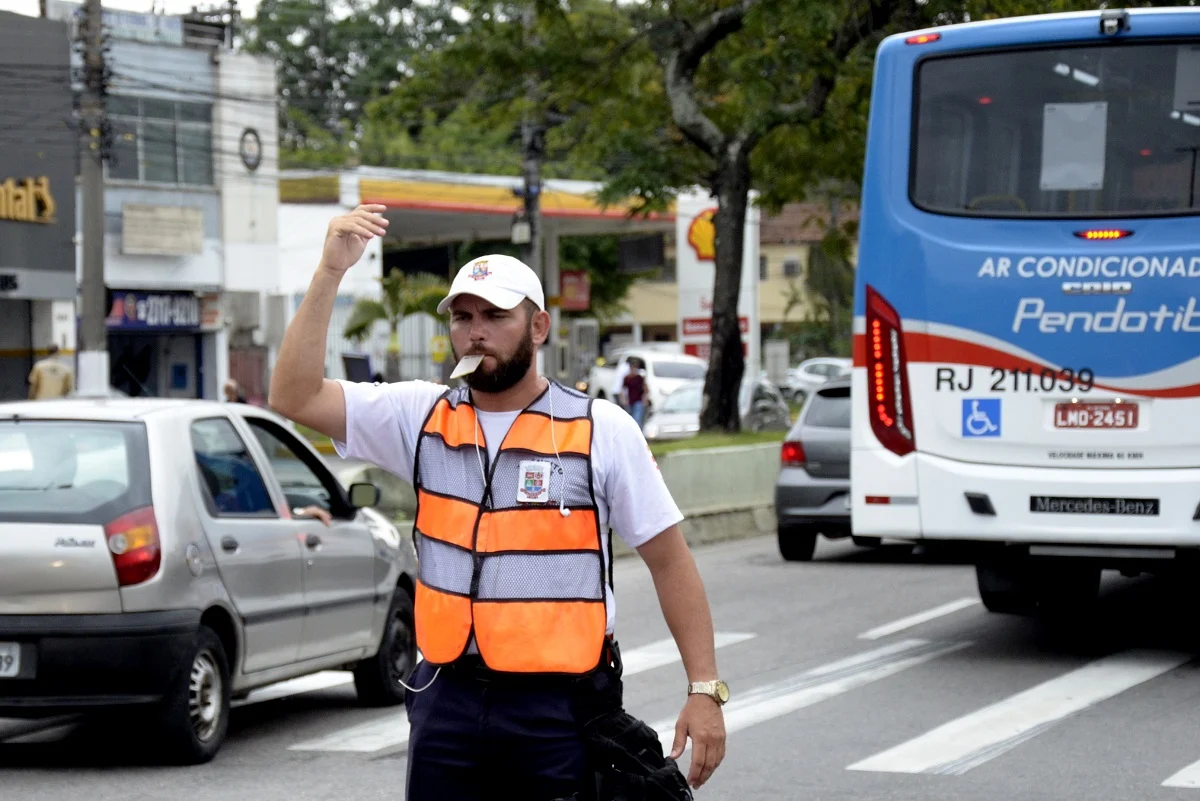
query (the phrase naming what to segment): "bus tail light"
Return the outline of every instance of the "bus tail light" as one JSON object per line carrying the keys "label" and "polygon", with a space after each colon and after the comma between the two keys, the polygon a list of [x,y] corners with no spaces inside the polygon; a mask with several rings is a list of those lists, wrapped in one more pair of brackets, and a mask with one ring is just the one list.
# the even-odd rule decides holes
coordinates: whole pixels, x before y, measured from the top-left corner
{"label": "bus tail light", "polygon": [[912,422],[911,401],[907,378],[907,365],[899,316],[891,305],[871,287],[866,286],[866,355],[869,415],[873,432],[882,445],[897,455],[906,455],[915,450],[915,436]]}

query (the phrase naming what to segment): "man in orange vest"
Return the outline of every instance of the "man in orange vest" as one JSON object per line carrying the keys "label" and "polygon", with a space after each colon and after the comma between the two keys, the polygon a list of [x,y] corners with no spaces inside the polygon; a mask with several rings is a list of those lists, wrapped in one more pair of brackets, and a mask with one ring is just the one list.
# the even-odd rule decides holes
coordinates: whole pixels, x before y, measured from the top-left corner
{"label": "man in orange vest", "polygon": [[[465,387],[410,381],[382,385],[324,379],[322,368],[329,322],[341,277],[360,259],[369,240],[386,232],[385,206],[364,205],[331,221],[319,267],[282,343],[272,378],[269,404],[283,414],[330,437],[340,455],[372,462],[413,483],[418,501],[414,531],[420,561],[414,601],[417,644],[424,658],[406,682],[410,726],[407,786],[409,801],[470,801],[501,796],[526,800],[595,799],[604,761],[587,733],[602,709],[621,716],[619,652],[615,644],[611,530],[642,555],[652,574],[666,622],[674,634],[689,681],[669,758],[680,758],[689,737],[693,747],[687,782],[696,789],[708,780],[725,755],[723,708],[729,690],[717,674],[712,621],[700,575],[679,526],[682,519],[634,420],[620,408],[543,378],[536,369],[535,350],[547,340],[551,322],[538,278],[528,266],[506,255],[477,258],[460,269],[438,311],[449,314],[452,346]],[[672,762],[665,765],[681,783],[679,797],[690,796]]]}

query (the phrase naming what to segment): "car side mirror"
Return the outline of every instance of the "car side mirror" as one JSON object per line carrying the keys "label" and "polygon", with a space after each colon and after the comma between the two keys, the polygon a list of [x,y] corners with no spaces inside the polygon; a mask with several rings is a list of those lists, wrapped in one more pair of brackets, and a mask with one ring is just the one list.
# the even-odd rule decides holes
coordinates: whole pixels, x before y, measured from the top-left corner
{"label": "car side mirror", "polygon": [[358,509],[377,506],[381,498],[381,491],[377,486],[371,483],[361,482],[352,484],[349,488],[349,498],[351,506]]}

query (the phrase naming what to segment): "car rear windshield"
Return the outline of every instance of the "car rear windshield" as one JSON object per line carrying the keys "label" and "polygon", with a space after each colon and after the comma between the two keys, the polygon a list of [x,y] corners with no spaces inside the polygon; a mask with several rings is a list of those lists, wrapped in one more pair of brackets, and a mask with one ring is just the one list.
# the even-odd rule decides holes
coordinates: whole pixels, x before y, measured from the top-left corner
{"label": "car rear windshield", "polygon": [[818,427],[841,428],[850,428],[851,412],[851,406],[848,388],[844,389],[831,389],[814,394],[809,402],[805,417],[805,425]]}
{"label": "car rear windshield", "polygon": [[104,524],[128,512],[151,503],[147,445],[145,426],[137,423],[88,421],[0,420],[0,522],[26,522]]}
{"label": "car rear windshield", "polygon": [[1200,210],[1200,165],[1200,43],[1122,44],[1094,45],[982,53],[930,58],[918,66],[912,197],[914,204],[929,211],[992,217],[1090,217],[1193,213]]}

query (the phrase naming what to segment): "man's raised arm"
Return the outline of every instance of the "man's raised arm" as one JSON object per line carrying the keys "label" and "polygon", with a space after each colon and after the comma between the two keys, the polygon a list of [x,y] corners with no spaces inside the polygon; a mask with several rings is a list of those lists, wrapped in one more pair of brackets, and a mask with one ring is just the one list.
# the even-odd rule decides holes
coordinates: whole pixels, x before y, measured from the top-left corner
{"label": "man's raised arm", "polygon": [[380,214],[386,207],[379,205],[364,205],[332,220],[328,229],[320,263],[296,314],[285,333],[272,376],[268,402],[273,409],[292,420],[315,430],[337,441],[346,441],[346,418],[344,394],[338,382],[323,378],[328,327],[342,277],[361,257],[370,238],[384,235],[388,221]]}

